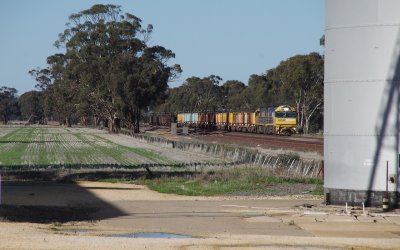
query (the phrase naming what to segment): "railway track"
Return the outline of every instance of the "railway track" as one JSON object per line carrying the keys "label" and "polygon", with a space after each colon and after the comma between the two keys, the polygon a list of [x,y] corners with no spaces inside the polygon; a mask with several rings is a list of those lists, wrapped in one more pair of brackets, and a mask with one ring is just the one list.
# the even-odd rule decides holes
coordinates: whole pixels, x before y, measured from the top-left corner
{"label": "railway track", "polygon": [[[190,130],[190,137],[192,137],[202,141],[223,143],[243,145],[253,147],[259,146],[263,146],[272,148],[276,148],[291,149],[312,152],[317,152],[323,155],[324,147],[323,142],[323,138],[318,138],[304,137],[296,135],[288,137],[289,136],[270,135],[250,133],[234,132],[216,131],[194,130]],[[162,128],[165,133],[169,134],[169,127],[160,127],[158,130]]]}
{"label": "railway track", "polygon": [[227,143],[240,144],[250,146],[267,146],[273,148],[283,148],[299,150],[307,151],[316,152],[323,154],[323,139],[319,138],[309,138],[297,136],[295,137],[278,136],[270,135],[256,134],[238,133],[234,132],[232,133],[220,133],[197,135],[195,137],[202,140],[211,141],[218,141],[222,143]]}

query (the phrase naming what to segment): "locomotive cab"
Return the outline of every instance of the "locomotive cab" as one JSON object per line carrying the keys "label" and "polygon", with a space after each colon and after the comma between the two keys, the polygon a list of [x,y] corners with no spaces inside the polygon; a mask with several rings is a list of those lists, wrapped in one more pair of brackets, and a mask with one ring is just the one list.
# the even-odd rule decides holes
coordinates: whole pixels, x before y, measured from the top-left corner
{"label": "locomotive cab", "polygon": [[287,105],[283,105],[276,108],[274,114],[274,124],[277,135],[278,134],[290,135],[296,133],[297,118],[297,114],[296,109]]}

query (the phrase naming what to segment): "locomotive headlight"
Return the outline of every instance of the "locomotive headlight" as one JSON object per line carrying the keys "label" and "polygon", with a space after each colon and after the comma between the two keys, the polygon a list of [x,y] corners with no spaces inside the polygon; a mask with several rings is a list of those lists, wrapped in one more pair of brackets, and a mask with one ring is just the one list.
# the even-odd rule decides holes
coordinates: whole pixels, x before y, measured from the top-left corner
{"label": "locomotive headlight", "polygon": [[289,111],[289,108],[288,107],[284,107],[284,111]]}

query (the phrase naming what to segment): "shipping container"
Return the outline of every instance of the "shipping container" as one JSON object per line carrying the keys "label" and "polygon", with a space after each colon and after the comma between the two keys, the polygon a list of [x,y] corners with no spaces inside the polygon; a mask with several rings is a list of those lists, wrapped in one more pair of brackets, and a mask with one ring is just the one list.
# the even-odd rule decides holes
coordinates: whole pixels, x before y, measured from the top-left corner
{"label": "shipping container", "polygon": [[198,122],[200,127],[207,123],[207,115],[209,114],[205,113],[199,113],[198,119],[199,118]]}
{"label": "shipping container", "polygon": [[200,115],[197,113],[191,113],[191,117],[192,117],[191,119],[191,123],[192,125],[197,126],[199,120],[198,116]]}
{"label": "shipping container", "polygon": [[184,113],[178,113],[177,118],[177,123],[180,125],[184,123]]}
{"label": "shipping container", "polygon": [[187,124],[191,123],[192,121],[192,117],[191,113],[184,113],[184,123]]}
{"label": "shipping container", "polygon": [[256,114],[257,113],[253,112],[251,114],[252,119],[251,117],[251,124],[253,127],[256,123]]}
{"label": "shipping container", "polygon": [[244,124],[244,113],[242,112],[238,112],[237,114],[236,112],[237,117],[236,122],[239,126],[243,126]]}
{"label": "shipping container", "polygon": [[228,114],[229,118],[228,116],[228,124],[234,124],[235,123],[234,118],[234,113],[230,112]]}
{"label": "shipping container", "polygon": [[215,113],[205,113],[204,122],[204,123],[208,125],[213,124],[216,122],[215,119]]}
{"label": "shipping container", "polygon": [[244,115],[244,122],[245,126],[250,126],[254,124],[253,119],[253,114],[255,113],[251,112],[245,112]]}
{"label": "shipping container", "polygon": [[169,115],[161,115],[159,118],[158,125],[167,126],[171,123],[171,116]]}
{"label": "shipping container", "polygon": [[226,125],[227,121],[227,113],[225,112],[223,113],[217,113],[216,116],[216,123],[219,125]]}

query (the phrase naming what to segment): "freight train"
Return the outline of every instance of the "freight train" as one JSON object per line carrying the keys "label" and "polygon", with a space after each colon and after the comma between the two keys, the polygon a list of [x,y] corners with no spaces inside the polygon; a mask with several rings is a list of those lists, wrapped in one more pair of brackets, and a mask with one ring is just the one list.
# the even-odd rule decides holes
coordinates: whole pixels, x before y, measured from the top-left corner
{"label": "freight train", "polygon": [[193,128],[214,129],[231,131],[235,131],[284,135],[291,135],[296,133],[297,123],[297,113],[295,108],[287,105],[281,105],[283,106],[264,108],[260,108],[253,112],[179,112],[176,117],[176,119],[170,115],[164,114],[153,115],[150,120],[153,125],[166,125],[172,121],[176,121],[178,127],[183,127],[185,126]]}

